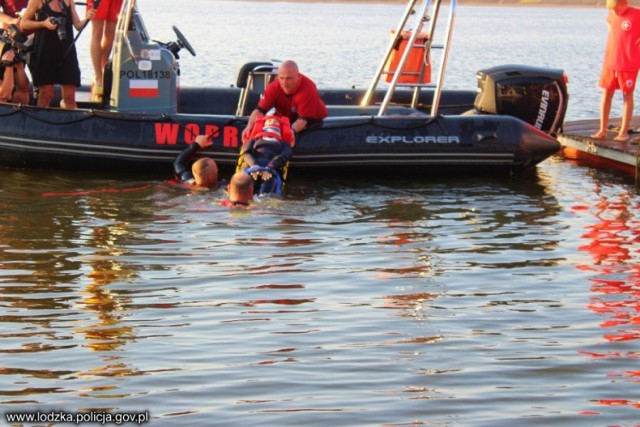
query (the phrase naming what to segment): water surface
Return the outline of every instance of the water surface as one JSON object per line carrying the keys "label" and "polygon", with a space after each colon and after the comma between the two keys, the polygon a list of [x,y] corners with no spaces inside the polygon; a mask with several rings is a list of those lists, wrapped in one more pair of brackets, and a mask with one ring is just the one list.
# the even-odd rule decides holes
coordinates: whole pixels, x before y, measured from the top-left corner
{"label": "water surface", "polygon": [[[638,388],[639,197],[631,181],[553,157],[539,166],[533,175],[517,179],[470,177],[418,180],[379,179],[375,181],[290,179],[284,199],[260,199],[250,211],[221,208],[224,191],[190,192],[168,186],[158,177],[5,170],[0,186],[0,411],[149,411],[152,425],[459,426],[638,426],[640,399]],[[241,58],[296,58],[307,73],[323,85],[366,85],[377,64],[372,51],[385,49],[387,29],[396,25],[402,5],[316,4],[141,0],[140,5],[153,38],[173,40],[170,24],[177,24],[197,49],[198,57],[182,56],[183,84],[230,84]],[[448,82],[455,88],[474,87],[476,69],[506,63],[527,63],[565,68],[571,77],[571,118],[592,117],[597,109],[599,53],[606,32],[603,11],[596,9],[491,8],[460,7]]]}

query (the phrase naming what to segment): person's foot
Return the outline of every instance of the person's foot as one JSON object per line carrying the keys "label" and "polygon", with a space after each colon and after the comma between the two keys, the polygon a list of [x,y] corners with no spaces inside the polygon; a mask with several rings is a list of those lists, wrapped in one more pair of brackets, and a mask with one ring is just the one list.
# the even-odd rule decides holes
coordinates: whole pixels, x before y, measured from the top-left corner
{"label": "person's foot", "polygon": [[91,101],[94,102],[102,102],[103,96],[103,87],[101,86],[95,85],[92,87],[91,96]]}
{"label": "person's foot", "polygon": [[94,80],[91,85],[90,101],[93,102],[102,102],[103,96],[103,89],[102,82],[97,82],[99,81]]}
{"label": "person's foot", "polygon": [[629,139],[629,135],[627,134],[618,134],[614,139],[614,141],[623,142],[627,142]]}
{"label": "person's foot", "polygon": [[597,139],[602,139],[606,138],[607,134],[607,131],[605,130],[599,130],[599,131],[589,136],[592,138]]}

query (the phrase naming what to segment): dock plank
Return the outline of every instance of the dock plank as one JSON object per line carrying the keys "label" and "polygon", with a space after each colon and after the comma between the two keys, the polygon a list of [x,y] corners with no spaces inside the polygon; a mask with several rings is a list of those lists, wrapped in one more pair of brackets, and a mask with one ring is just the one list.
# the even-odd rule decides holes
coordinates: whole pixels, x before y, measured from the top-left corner
{"label": "dock plank", "polygon": [[630,140],[626,142],[613,141],[621,122],[621,118],[611,118],[608,137],[604,139],[597,139],[589,137],[599,129],[599,119],[587,119],[564,122],[563,131],[558,135],[558,139],[562,146],[562,153],[567,159],[584,160],[595,165],[619,170],[633,176],[637,175],[639,156],[640,128],[640,116],[633,116],[631,124]]}

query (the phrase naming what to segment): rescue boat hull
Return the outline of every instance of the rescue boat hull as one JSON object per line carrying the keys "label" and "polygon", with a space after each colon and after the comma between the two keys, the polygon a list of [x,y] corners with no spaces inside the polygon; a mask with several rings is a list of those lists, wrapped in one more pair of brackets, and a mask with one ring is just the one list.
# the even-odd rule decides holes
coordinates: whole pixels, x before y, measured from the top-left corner
{"label": "rescue boat hull", "polygon": [[[378,87],[384,68],[379,68],[368,90],[318,88],[330,114],[320,124],[308,127],[297,135],[289,173],[326,175],[357,174],[363,177],[395,173],[424,175],[431,173],[457,174],[509,172],[518,173],[531,168],[561,149],[559,142],[552,136],[562,124],[568,98],[563,71],[511,65],[480,71],[477,77],[478,91],[443,90],[442,81],[450,44],[448,35],[435,85],[427,84],[431,73],[431,62],[419,58],[429,58],[430,42],[415,48],[413,38],[426,21],[433,26],[441,6],[441,0],[423,2],[414,32],[401,32],[418,1],[410,0],[400,27],[394,34],[407,34],[409,38],[403,46],[414,46],[401,55],[393,39],[381,64],[392,55],[399,58],[392,71],[385,67],[387,89]],[[156,42],[147,32],[136,0],[124,0],[117,26],[112,56],[104,71],[103,103],[80,102],[77,110],[5,104],[0,105],[0,166],[97,171],[151,171],[166,178],[176,156],[200,134],[211,135],[214,146],[198,154],[214,158],[223,173],[234,170],[241,146],[241,134],[264,89],[278,75],[278,64],[270,61],[246,63],[240,68],[235,86],[218,88],[183,87],[179,80],[178,52],[183,48],[195,55],[194,50],[181,32],[174,26],[178,41],[168,43]],[[408,71],[404,65],[407,52],[418,54],[415,64],[420,70]],[[451,0],[447,34],[452,27],[456,1]],[[408,86],[399,85],[398,77],[409,78]],[[78,99],[87,98],[87,88],[78,92]]]}
{"label": "rescue boat hull", "polygon": [[[517,173],[534,166],[559,150],[560,146],[556,139],[513,117],[474,114],[431,117],[425,114],[375,116],[355,107],[340,107],[319,126],[308,129],[298,135],[289,169],[292,174],[377,174],[390,168],[403,174],[508,172]],[[150,114],[118,112],[89,109],[69,110],[0,104],[0,164],[5,167],[62,169],[94,171],[151,171],[166,176],[175,157],[200,134],[212,135],[213,147],[199,154],[214,158],[223,172],[234,170],[241,144],[240,137],[248,118],[218,114]],[[460,103],[464,96],[457,92],[449,109],[470,108]]]}

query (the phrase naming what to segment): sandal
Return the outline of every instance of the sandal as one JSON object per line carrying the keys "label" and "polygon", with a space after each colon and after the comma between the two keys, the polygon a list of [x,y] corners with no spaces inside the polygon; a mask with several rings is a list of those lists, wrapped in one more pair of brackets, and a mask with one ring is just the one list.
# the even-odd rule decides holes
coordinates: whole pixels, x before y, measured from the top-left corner
{"label": "sandal", "polygon": [[92,83],[91,88],[91,101],[93,102],[97,102],[102,103],[103,97],[103,88],[104,87],[95,85],[95,83]]}

